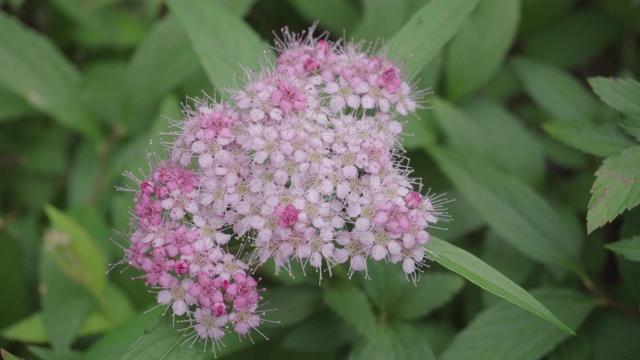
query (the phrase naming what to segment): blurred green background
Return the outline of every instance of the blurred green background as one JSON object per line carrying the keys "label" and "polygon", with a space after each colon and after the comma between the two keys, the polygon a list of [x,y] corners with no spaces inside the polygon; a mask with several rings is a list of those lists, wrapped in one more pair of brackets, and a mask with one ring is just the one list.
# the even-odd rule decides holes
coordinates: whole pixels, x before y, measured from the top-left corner
{"label": "blurred green background", "polygon": [[[252,340],[228,339],[218,358],[372,359],[638,359],[640,348],[640,210],[634,208],[640,201],[640,85],[636,82],[640,69],[640,1],[628,0],[349,0],[187,0],[183,1],[71,0],[0,0],[0,313],[0,347],[19,357],[49,359],[100,359],[213,358],[199,346],[169,346],[181,343],[169,321],[156,321],[145,337],[142,332],[163,310],[152,310],[155,300],[141,281],[130,281],[139,273],[121,266],[105,274],[110,265],[122,259],[122,232],[129,231],[128,215],[134,193],[114,189],[133,185],[121,173],[148,169],[146,153],[171,140],[169,119],[181,119],[181,104],[206,94],[220,96],[242,70],[238,63],[256,69],[276,34],[285,26],[298,33],[319,20],[318,33],[329,30],[331,39],[389,39],[420,88],[431,89],[426,108],[407,118],[405,146],[416,176],[435,193],[446,193],[451,221],[431,233],[469,251],[529,291],[578,334],[574,337],[480,289],[434,263],[415,287],[396,267],[371,265],[371,280],[326,279],[318,286],[317,274],[274,277],[272,269],[260,269],[275,323],[264,325],[269,341],[254,333]],[[410,18],[421,15],[432,32],[412,33]]]}

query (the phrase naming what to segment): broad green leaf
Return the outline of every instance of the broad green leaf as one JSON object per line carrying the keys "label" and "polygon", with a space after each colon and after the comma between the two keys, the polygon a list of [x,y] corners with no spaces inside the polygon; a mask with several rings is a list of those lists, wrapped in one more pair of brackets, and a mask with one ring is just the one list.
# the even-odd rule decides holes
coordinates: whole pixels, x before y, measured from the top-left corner
{"label": "broad green leaf", "polygon": [[[515,117],[497,105],[487,101],[476,101],[467,105],[463,111],[444,101],[435,98],[432,100],[433,110],[440,125],[444,130],[450,143],[455,147],[465,153],[473,154],[498,167],[502,170],[532,185],[540,185],[543,179],[544,165],[544,158],[542,150],[536,140],[524,128]],[[507,136],[497,136],[497,134],[510,134]]]}
{"label": "broad green leaf", "polygon": [[[53,348],[58,351],[69,349],[81,326],[85,319],[88,312],[93,305],[92,297],[85,287],[70,279],[66,273],[61,269],[52,255],[52,251],[43,247],[40,258],[40,276],[43,293],[41,298],[42,310],[42,316],[44,327]],[[50,232],[47,236],[47,247],[55,241],[65,241],[61,232],[54,235]],[[54,236],[60,236],[56,240]]]}
{"label": "broad green leaf", "polygon": [[453,245],[432,236],[427,246],[430,251],[433,252],[433,259],[441,265],[450,270],[464,277],[481,288],[490,292],[538,316],[559,328],[571,334],[575,333],[535,298],[525,290],[491,267],[475,256]]}
{"label": "broad green leaf", "polygon": [[260,69],[260,58],[267,49],[265,44],[251,28],[239,18],[214,2],[203,0],[168,0],[168,4],[170,9],[179,19],[186,31],[196,53],[210,80],[217,88],[221,90],[234,84],[234,75],[241,72],[240,64],[255,71]]}
{"label": "broad green leaf", "polygon": [[597,117],[597,103],[591,94],[575,79],[570,75],[548,64],[527,58],[519,57],[511,62],[517,74],[522,81],[528,93],[536,103],[552,117],[558,120],[573,119],[586,121]]}
{"label": "broad green leaf", "polygon": [[570,119],[553,121],[543,124],[543,128],[553,137],[562,142],[586,153],[602,157],[612,156],[618,154],[634,144],[631,140],[624,135],[615,124],[609,123],[602,123],[586,122],[580,119]]}
{"label": "broad green leaf", "polygon": [[60,242],[55,242],[50,243],[51,253],[56,260],[56,262],[65,272],[68,276],[84,286],[99,301],[104,297],[107,284],[107,277],[105,273],[107,266],[107,262],[102,252],[95,239],[78,223],[64,213],[49,205],[45,205],[45,211],[53,226],[59,232],[54,235]]}
{"label": "broad green leaf", "polygon": [[[321,290],[317,286],[300,285],[294,286],[270,287],[263,295],[265,304],[264,309],[273,309],[273,311],[268,313],[266,319],[277,322],[277,324],[265,323],[262,327],[278,329],[284,327],[288,327],[301,321],[307,318],[321,308],[322,300]],[[295,299],[295,301],[290,300]]]}
{"label": "broad green leaf", "polygon": [[447,56],[445,80],[448,98],[454,102],[470,94],[480,87],[495,74],[501,65],[514,39],[518,25],[520,10],[520,1],[508,0],[482,0],[460,29],[456,36],[452,39]]}
{"label": "broad green leaf", "polygon": [[573,68],[586,63],[595,56],[602,53],[618,39],[622,28],[622,22],[607,12],[595,7],[587,7],[583,10],[574,10],[570,13],[557,19],[541,29],[522,39],[522,45],[525,55],[564,68]]}
{"label": "broad green leaf", "polygon": [[638,141],[640,141],[640,115],[630,115],[626,116],[619,120],[619,124],[624,130],[627,134],[633,137]]}
{"label": "broad green leaf", "polygon": [[628,78],[624,79],[620,78],[615,78],[593,77],[588,80],[595,93],[608,105],[622,113],[629,115],[640,115],[640,83],[633,79]]}
{"label": "broad green leaf", "polygon": [[324,352],[338,349],[356,340],[359,336],[357,332],[354,328],[347,324],[338,316],[327,310],[318,314],[291,328],[283,338],[282,345],[285,349],[303,352]]}
{"label": "broad green leaf", "polygon": [[374,338],[376,330],[376,321],[374,313],[366,296],[360,289],[350,282],[342,282],[338,283],[327,284],[322,287],[324,303],[348,323],[356,328],[360,334],[364,335],[369,338]]}
{"label": "broad green leaf", "polygon": [[435,360],[436,358],[426,338],[420,335],[419,330],[414,326],[400,322],[391,322],[391,323],[378,326],[375,338],[371,339],[362,339],[353,349],[349,356],[349,360],[385,360],[389,359],[416,360]]}
{"label": "broad green leaf", "polygon": [[640,351],[640,344],[637,340],[640,333],[640,323],[637,319],[623,313],[615,311],[603,311],[593,316],[586,325],[592,352],[592,360],[609,360],[613,357],[617,360],[636,360]]}
{"label": "broad green leaf", "polygon": [[27,350],[35,355],[38,359],[47,360],[78,360],[80,356],[80,352],[75,350],[69,349],[52,349],[47,347],[31,345],[27,346]]}
{"label": "broad green leaf", "polygon": [[433,124],[429,123],[433,120],[427,117],[427,115],[430,110],[424,109],[418,109],[416,113],[417,117],[409,117],[404,125],[403,132],[408,135],[404,135],[402,143],[404,148],[409,149],[423,149],[436,143],[436,132]]}
{"label": "broad green leaf", "polygon": [[549,360],[562,360],[585,359],[592,359],[591,346],[585,333],[578,332],[577,336],[568,339],[564,341],[550,353],[545,357]]}
{"label": "broad green leaf", "polygon": [[589,205],[587,216],[587,231],[590,233],[596,229],[611,221],[621,213],[634,207],[640,203],[640,146],[634,146],[624,151],[618,155],[605,159],[603,164],[596,173],[596,180],[592,189],[592,196]]}
{"label": "broad green leaf", "polygon": [[461,0],[457,1],[441,0],[433,0],[424,6],[412,16],[410,20],[389,40],[389,52],[391,56],[406,62],[404,69],[406,74],[413,74],[432,60],[446,43],[457,33],[459,28],[480,0]]}
{"label": "broad green leaf", "polygon": [[636,261],[640,261],[640,236],[635,236],[631,239],[623,240],[611,243],[605,245],[606,248],[619,254],[631,260]]}
{"label": "broad green leaf", "polygon": [[111,126],[119,121],[122,104],[127,95],[123,91],[123,85],[129,77],[125,72],[126,66],[126,62],[119,60],[106,60],[102,61],[97,61],[88,65],[84,69],[83,80],[82,84],[84,97],[86,98],[93,117]]}
{"label": "broad green leaf", "polygon": [[129,130],[142,129],[151,120],[152,110],[168,92],[175,88],[191,75],[196,73],[200,66],[196,55],[183,28],[174,14],[169,14],[168,16],[156,23],[145,38],[137,48],[128,66],[125,87],[126,94],[124,107],[120,123]]}
{"label": "broad green leaf", "polygon": [[224,7],[230,12],[235,15],[241,17],[241,18],[247,16],[254,4],[255,4],[256,0],[219,0],[218,3]]}
{"label": "broad green leaf", "polygon": [[79,144],[74,153],[73,166],[69,175],[69,184],[66,196],[68,206],[77,206],[83,204],[88,204],[96,200],[100,195],[97,188],[100,177],[100,168],[95,165],[100,163],[99,154],[96,148],[88,141],[84,141]]}
{"label": "broad green leaf", "polygon": [[548,265],[559,267],[579,274],[583,272],[579,263],[582,240],[570,232],[557,213],[546,201],[529,187],[517,179],[489,166],[468,154],[464,158],[457,152],[452,149],[442,148],[433,148],[430,153],[440,167],[463,195],[478,212],[501,237],[528,257]]}
{"label": "broad green leaf", "polygon": [[309,0],[292,0],[290,1],[303,16],[309,20],[314,21],[319,21],[320,28],[326,28],[335,34],[340,34],[345,30],[350,30],[357,23],[358,15],[357,9],[352,2],[340,0],[308,1]]}
{"label": "broad green leaf", "polygon": [[445,304],[462,289],[464,283],[463,279],[456,275],[431,271],[426,271],[415,284],[409,281],[400,267],[378,262],[370,262],[368,266],[368,273],[372,280],[364,282],[364,287],[369,296],[378,309],[378,312],[391,319],[414,320],[422,317]]}
{"label": "broad green leaf", "polygon": [[567,13],[571,12],[573,6],[579,0],[537,0],[533,1],[523,1],[522,10],[522,18],[519,31],[523,34],[527,34],[546,28],[554,20],[560,18]]}
{"label": "broad green leaf", "polygon": [[26,28],[15,19],[10,17],[3,12],[0,16],[0,86],[25,99],[30,105],[51,116],[62,124],[82,133],[96,142],[102,139],[100,129],[94,120],[88,117],[81,105],[80,75],[76,70],[51,42],[47,39]]}
{"label": "broad green leaf", "polygon": [[536,135],[538,141],[544,150],[546,156],[552,161],[564,167],[575,170],[585,170],[589,165],[591,160],[589,156],[548,136]]}
{"label": "broad green leaf", "polygon": [[97,360],[102,359],[106,360],[120,358],[124,355],[135,340],[154,319],[158,317],[163,310],[159,308],[149,312],[137,314],[115,329],[109,332],[93,344],[88,350],[84,352],[82,358],[89,360]]}
{"label": "broad green leaf", "polygon": [[[566,332],[554,328],[546,322],[507,303],[503,302],[491,307],[482,312],[463,330],[456,337],[451,345],[441,356],[441,360],[466,359],[473,360],[488,359],[540,359],[562,341],[571,335]],[[595,300],[573,290],[565,289],[553,289],[549,288],[533,292],[537,298],[548,307],[570,327],[574,329],[578,328],[597,304]]]}

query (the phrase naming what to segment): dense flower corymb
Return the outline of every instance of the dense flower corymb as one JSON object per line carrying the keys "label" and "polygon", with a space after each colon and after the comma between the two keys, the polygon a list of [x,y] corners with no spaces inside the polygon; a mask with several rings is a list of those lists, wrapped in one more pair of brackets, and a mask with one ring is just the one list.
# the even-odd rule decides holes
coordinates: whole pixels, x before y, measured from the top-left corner
{"label": "dense flower corymb", "polygon": [[[241,335],[248,334],[263,322],[258,308],[261,298],[251,269],[270,260],[274,261],[277,269],[290,269],[292,262],[315,268],[320,275],[337,264],[348,263],[350,273],[367,270],[367,259],[401,263],[405,273],[413,277],[425,258],[425,245],[429,239],[428,227],[442,216],[440,206],[421,194],[419,181],[409,177],[410,171],[399,140],[403,127],[396,117],[416,111],[419,94],[404,78],[398,65],[381,51],[375,55],[358,43],[334,43],[308,35],[293,35],[284,30],[284,38],[276,41],[277,59],[258,72],[247,71],[244,85],[230,90],[230,102],[196,101],[194,107],[185,110],[185,119],[176,123],[179,130],[169,148],[171,158],[155,162],[143,181],[135,178],[139,186],[135,199],[133,229],[124,260],[144,272],[147,285],[159,287],[158,303],[172,308],[174,316],[189,316],[194,337],[218,341],[231,329]],[[230,254],[231,244],[240,244],[247,254]]]}

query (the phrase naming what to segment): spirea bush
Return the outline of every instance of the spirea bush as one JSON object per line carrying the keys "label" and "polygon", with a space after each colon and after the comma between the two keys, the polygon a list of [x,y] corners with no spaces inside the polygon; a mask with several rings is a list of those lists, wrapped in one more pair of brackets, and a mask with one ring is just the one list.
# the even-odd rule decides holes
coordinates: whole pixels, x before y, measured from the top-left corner
{"label": "spirea bush", "polygon": [[640,82],[638,1],[554,0],[166,0],[160,1],[0,0],[0,353],[1,358],[111,360],[200,359],[449,360],[555,359],[636,360],[640,351],[640,255]]}

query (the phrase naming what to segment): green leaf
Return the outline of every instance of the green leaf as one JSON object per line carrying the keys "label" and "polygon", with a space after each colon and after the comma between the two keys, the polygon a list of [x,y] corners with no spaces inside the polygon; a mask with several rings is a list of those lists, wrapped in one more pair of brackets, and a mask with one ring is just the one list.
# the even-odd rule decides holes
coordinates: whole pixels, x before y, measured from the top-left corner
{"label": "green leaf", "polygon": [[3,232],[0,232],[0,285],[0,298],[5,311],[0,311],[0,328],[4,328],[26,315],[29,310],[27,301],[29,292],[26,272],[24,271],[27,267],[25,253],[21,247],[20,242],[25,241],[22,236],[17,240],[11,238]]}
{"label": "green leaf", "polygon": [[483,0],[462,26],[460,30],[451,42],[449,49],[445,80],[448,98],[456,101],[470,94],[480,87],[495,74],[501,65],[514,39],[518,25],[520,9],[520,1],[506,0]]}
{"label": "green leaf", "polygon": [[586,122],[580,119],[570,119],[566,120],[553,121],[543,124],[543,128],[553,137],[566,144],[589,154],[604,157],[615,155],[634,144],[631,140],[624,135],[615,124]]}
{"label": "green leaf", "polygon": [[369,262],[368,267],[368,273],[372,280],[364,282],[364,287],[373,302],[382,314],[391,319],[414,320],[422,317],[445,304],[462,289],[464,283],[463,279],[456,275],[431,271],[426,271],[415,285],[407,279],[406,275],[400,267],[378,262]]}
{"label": "green leaf", "polygon": [[106,360],[120,358],[124,355],[135,340],[154,319],[163,311],[159,308],[153,311],[137,314],[129,319],[119,327],[108,333],[93,344],[88,350],[84,352],[82,358],[89,360],[98,360],[102,359]]}
{"label": "green leaf", "polygon": [[0,87],[0,122],[14,119],[28,114],[31,112],[31,108],[24,99],[10,92],[6,89]]}
{"label": "green leaf", "polygon": [[431,237],[427,247],[433,254],[434,260],[446,268],[464,277],[481,288],[507,300],[516,305],[538,316],[559,328],[571,334],[575,334],[572,330],[560,320],[550,311],[530,294],[522,288],[494,269],[475,256],[465,251],[435,237]]}
{"label": "green leaf", "polygon": [[592,196],[589,205],[587,216],[587,231],[590,233],[596,229],[611,221],[621,213],[634,207],[640,203],[640,146],[634,146],[624,151],[618,155],[610,157],[604,160],[604,163],[596,173],[596,180],[592,189]]}
{"label": "green leaf", "polygon": [[405,122],[403,132],[407,135],[402,139],[403,147],[407,149],[423,149],[436,143],[436,133],[433,125],[427,117],[429,110],[425,109],[418,109],[416,113],[417,117],[411,117],[407,119],[407,124]]}
{"label": "green leaf", "polygon": [[338,316],[327,310],[319,313],[292,328],[285,336],[282,342],[282,347],[289,350],[304,352],[323,352],[336,350],[356,340],[359,336],[352,326],[347,324]]}
{"label": "green leaf", "polygon": [[405,74],[412,74],[429,63],[439,52],[446,43],[457,33],[459,28],[480,0],[461,0],[457,1],[441,0],[433,0],[421,8],[389,41],[389,52],[392,57],[406,61],[404,68]]}
{"label": "green leaf", "polygon": [[388,359],[417,360],[435,360],[436,358],[426,338],[420,334],[419,328],[400,322],[393,322],[386,325],[380,325],[377,330],[375,339],[364,339],[353,348],[348,360],[384,360]]}
{"label": "green leaf", "polygon": [[353,3],[347,1],[339,0],[309,1],[307,0],[289,0],[295,6],[296,10],[309,20],[314,21],[319,21],[320,28],[326,28],[330,31],[336,34],[342,33],[342,31],[352,29],[359,16],[356,8]]}
{"label": "green leaf", "polygon": [[627,259],[640,262],[640,236],[635,236],[631,239],[623,240],[611,243],[605,245],[606,248],[619,254],[627,258]]}
{"label": "green leaf", "polygon": [[[158,316],[144,331],[142,335],[134,342],[122,358],[122,360],[183,359],[209,359],[216,354],[225,356],[252,345],[252,342],[247,339],[241,340],[233,334],[229,334],[222,339],[224,346],[221,350],[209,340],[205,345],[204,341],[193,341],[200,338],[194,338],[195,334],[190,330],[180,330],[189,326],[185,324],[173,326],[174,319],[170,316]],[[253,342],[258,343],[265,339],[260,336],[254,336]]]}
{"label": "green leaf", "polygon": [[618,39],[622,28],[622,22],[608,12],[596,7],[587,7],[583,10],[575,9],[567,15],[559,17],[536,32],[522,39],[522,47],[526,55],[557,66],[567,68],[577,67],[589,62],[594,56],[604,53],[609,46]]}
{"label": "green leaf", "polygon": [[[83,286],[69,279],[68,275],[64,273],[56,263],[52,255],[52,251],[43,248],[40,258],[40,276],[44,292],[41,299],[42,309],[42,317],[45,330],[54,349],[58,351],[62,351],[69,348],[84,320],[93,303],[91,296]],[[48,242],[54,241],[50,232]]]}
{"label": "green leaf", "polygon": [[548,265],[555,266],[581,274],[582,270],[579,262],[582,240],[570,232],[557,213],[546,201],[529,187],[517,179],[490,167],[468,154],[465,158],[452,149],[440,148],[432,148],[431,154],[441,168],[457,188],[478,212],[501,237],[528,257]]}
{"label": "green leaf", "polygon": [[[435,98],[432,99],[433,110],[440,125],[444,130],[450,143],[455,147],[465,153],[473,154],[498,167],[502,170],[532,185],[540,185],[543,179],[544,171],[544,156],[540,146],[530,133],[526,131],[516,118],[496,104],[486,101],[477,101],[467,104],[464,112],[447,102]],[[501,133],[506,133],[510,136],[495,136]]]}
{"label": "green leaf", "polygon": [[361,5],[362,7],[362,14],[353,32],[354,33],[349,35],[358,40],[362,39],[372,41],[381,38],[388,38],[394,35],[404,24],[406,19],[408,18],[407,13],[410,1],[406,0],[387,1],[371,0],[363,0]]}
{"label": "green leaf", "polygon": [[586,121],[597,117],[597,103],[590,93],[575,79],[570,75],[548,64],[526,58],[519,57],[512,61],[513,66],[531,98],[552,117],[558,120],[573,119]]}
{"label": "green leaf", "polygon": [[637,341],[640,330],[640,322],[635,318],[617,311],[603,311],[593,316],[586,325],[590,343],[593,352],[591,359],[598,360],[607,360],[614,356],[616,360],[636,360],[640,351],[640,342]]}
{"label": "green leaf", "polygon": [[[321,292],[318,286],[298,285],[300,286],[293,286],[271,287],[263,294],[264,298],[264,302],[268,304],[268,309],[274,309],[267,319],[279,322],[275,325],[268,323],[260,326],[266,328],[273,328],[277,329],[290,326],[307,318],[314,313],[320,308],[322,303]],[[295,302],[290,300],[295,298]]]}
{"label": "green leaf", "polygon": [[619,124],[624,130],[627,134],[633,137],[638,141],[640,141],[640,115],[630,115],[626,116],[619,120]]}
{"label": "green leaf", "polygon": [[586,335],[579,332],[577,336],[564,341],[550,353],[547,355],[546,359],[551,360],[562,360],[585,359],[593,359],[590,348],[591,346]]}
{"label": "green leaf", "polygon": [[170,14],[155,24],[149,33],[137,48],[127,68],[125,88],[127,94],[120,123],[130,131],[143,128],[151,120],[152,110],[167,93],[175,88],[196,72],[200,67],[197,57],[184,30],[174,14]]}
{"label": "green leaf", "polygon": [[90,108],[93,117],[111,126],[119,120],[121,108],[126,95],[122,90],[123,84],[128,78],[125,73],[126,63],[120,60],[104,60],[102,61],[97,61],[88,65],[84,69],[84,73],[82,85],[84,97],[87,99],[87,103]]}
{"label": "green leaf", "polygon": [[49,205],[45,205],[44,209],[52,224],[60,233],[54,235],[62,242],[50,242],[51,252],[59,266],[73,279],[84,286],[99,301],[104,297],[107,284],[107,277],[105,272],[107,268],[107,262],[100,248],[95,239],[79,224],[71,218],[55,208]]}
{"label": "green leaf", "polygon": [[207,73],[211,82],[220,90],[234,84],[234,75],[241,71],[239,64],[256,71],[260,68],[260,57],[267,48],[265,44],[253,30],[239,18],[214,2],[203,0],[168,0],[168,4],[172,12],[176,14],[186,31],[203,67]]}
{"label": "green leaf", "polygon": [[4,87],[27,101],[30,105],[51,116],[62,124],[80,132],[96,142],[102,139],[100,129],[94,120],[88,117],[81,105],[80,76],[76,70],[49,40],[24,27],[15,18],[11,18],[3,12],[0,16],[0,87]]}
{"label": "green leaf", "polygon": [[640,83],[634,79],[626,78],[627,79],[616,78],[592,77],[588,80],[590,85],[603,102],[622,113],[629,115],[640,115]]}
{"label": "green leaf", "polygon": [[[554,328],[542,320],[504,302],[495,305],[483,311],[461,332],[456,337],[451,345],[441,356],[441,360],[463,359],[477,360],[484,359],[539,359],[570,335]],[[537,298],[546,305],[572,328],[577,329],[596,305],[596,301],[573,290],[565,289],[541,289],[534,292]]]}
{"label": "green leaf", "polygon": [[4,349],[0,349],[0,354],[4,360],[20,360],[22,359],[10,353],[6,350]]}
{"label": "green leaf", "polygon": [[360,334],[370,338],[375,337],[376,327],[376,320],[370,304],[364,292],[350,282],[342,282],[335,284],[328,284],[322,287],[324,303],[348,323],[356,328]]}

